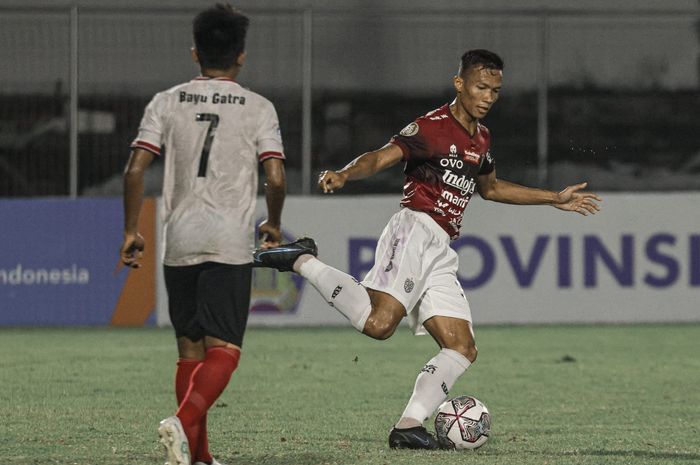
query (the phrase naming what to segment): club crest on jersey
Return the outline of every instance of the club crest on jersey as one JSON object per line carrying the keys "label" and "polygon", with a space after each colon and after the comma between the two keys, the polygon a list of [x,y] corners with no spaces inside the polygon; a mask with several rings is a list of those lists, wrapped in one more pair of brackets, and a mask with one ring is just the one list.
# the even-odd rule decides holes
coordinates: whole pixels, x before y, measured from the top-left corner
{"label": "club crest on jersey", "polygon": [[452,157],[456,157],[457,155],[457,149],[456,145],[452,144],[449,149],[449,156]]}
{"label": "club crest on jersey", "polygon": [[470,163],[475,164],[479,164],[481,159],[481,155],[475,152],[470,151],[466,149],[464,151],[464,160]]}
{"label": "club crest on jersey", "polygon": [[419,129],[419,127],[417,123],[416,122],[412,122],[400,131],[400,135],[408,137],[412,136],[418,133]]}

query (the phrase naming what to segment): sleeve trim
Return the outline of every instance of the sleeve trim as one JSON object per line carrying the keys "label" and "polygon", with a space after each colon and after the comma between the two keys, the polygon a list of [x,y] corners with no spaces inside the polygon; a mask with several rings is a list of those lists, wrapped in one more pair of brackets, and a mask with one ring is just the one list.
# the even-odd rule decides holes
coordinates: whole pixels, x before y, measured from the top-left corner
{"label": "sleeve trim", "polygon": [[155,154],[155,155],[160,156],[161,154],[161,148],[152,144],[149,143],[142,140],[136,140],[131,144],[131,148],[140,148],[146,150]]}
{"label": "sleeve trim", "polygon": [[283,153],[274,151],[267,151],[258,155],[259,161],[262,162],[268,159],[273,158],[284,160],[286,159],[285,155]]}
{"label": "sleeve trim", "polygon": [[407,146],[402,142],[394,138],[389,142],[399,147],[401,150],[403,154],[403,159],[404,161],[409,159],[409,151]]}

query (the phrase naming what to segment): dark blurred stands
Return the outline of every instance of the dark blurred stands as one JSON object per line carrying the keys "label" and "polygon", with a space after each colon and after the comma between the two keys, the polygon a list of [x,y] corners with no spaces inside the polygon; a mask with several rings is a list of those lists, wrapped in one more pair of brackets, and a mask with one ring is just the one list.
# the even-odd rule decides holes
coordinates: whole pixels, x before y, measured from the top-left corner
{"label": "dark blurred stands", "polygon": [[[597,190],[699,190],[700,183],[700,91],[630,91],[595,89],[553,88],[549,95],[549,186],[555,188],[585,176]],[[0,196],[67,195],[69,155],[66,98],[43,95],[0,96],[3,117],[0,124]],[[312,179],[321,169],[340,168],[360,153],[380,147],[413,119],[451,100],[452,91],[429,97],[398,94],[324,92],[314,98]],[[79,192],[88,195],[119,195],[121,188],[120,174],[128,157],[128,146],[135,135],[148,98],[123,95],[96,95],[80,97],[79,172]],[[500,177],[531,185],[537,182],[537,96],[535,92],[507,92],[484,121],[494,136],[492,151],[496,155]],[[278,111],[285,141],[291,193],[300,192],[301,148],[301,98],[262,92],[274,102]],[[349,184],[343,193],[398,193],[404,180],[398,170],[389,170],[363,182]],[[154,193],[158,191],[157,179],[150,188]]]}

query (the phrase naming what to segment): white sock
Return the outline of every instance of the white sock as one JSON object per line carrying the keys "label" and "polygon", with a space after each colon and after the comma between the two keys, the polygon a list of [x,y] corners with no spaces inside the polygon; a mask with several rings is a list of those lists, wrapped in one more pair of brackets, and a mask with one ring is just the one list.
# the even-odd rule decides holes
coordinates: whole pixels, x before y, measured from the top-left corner
{"label": "white sock", "polygon": [[437,355],[427,362],[417,377],[412,395],[397,426],[400,428],[418,425],[411,425],[407,419],[414,419],[422,423],[446,400],[451,388],[457,380],[470,366],[471,362],[459,352],[449,349],[443,348]]}
{"label": "white sock", "polygon": [[371,302],[367,290],[351,276],[327,265],[316,258],[310,258],[299,266],[299,274],[308,280],[327,302],[345,316],[358,331],[362,332],[371,310]]}

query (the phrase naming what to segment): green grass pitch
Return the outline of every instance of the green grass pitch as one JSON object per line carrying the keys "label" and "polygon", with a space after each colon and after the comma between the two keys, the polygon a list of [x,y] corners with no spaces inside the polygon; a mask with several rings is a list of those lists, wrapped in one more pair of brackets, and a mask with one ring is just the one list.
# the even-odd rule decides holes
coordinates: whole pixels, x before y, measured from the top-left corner
{"label": "green grass pitch", "polygon": [[[476,328],[480,357],[452,390],[451,395],[472,394],[486,403],[492,414],[493,429],[490,441],[477,452],[393,451],[387,447],[387,433],[410,395],[417,372],[438,349],[430,337],[415,337],[403,326],[389,341],[374,341],[349,329],[248,329],[240,367],[209,416],[211,450],[220,462],[231,465],[356,464],[477,464],[481,465],[640,464],[700,464],[700,325],[645,325],[641,326],[529,326]],[[0,329],[0,462],[4,465],[49,464],[107,465],[162,464],[164,460],[155,429],[160,419],[174,413],[173,377],[176,357],[173,333],[166,329]]]}

